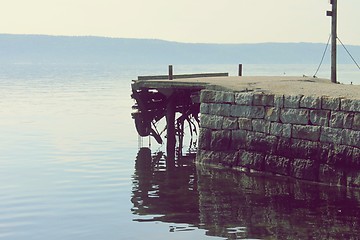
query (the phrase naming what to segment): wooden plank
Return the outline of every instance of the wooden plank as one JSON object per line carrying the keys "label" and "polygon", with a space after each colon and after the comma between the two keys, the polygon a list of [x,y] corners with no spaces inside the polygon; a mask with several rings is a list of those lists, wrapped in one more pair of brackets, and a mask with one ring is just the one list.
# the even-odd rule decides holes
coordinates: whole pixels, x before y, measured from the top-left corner
{"label": "wooden plank", "polygon": [[168,73],[168,78],[169,80],[173,80],[173,66],[171,65],[169,65],[168,69],[169,75]]}
{"label": "wooden plank", "polygon": [[[200,73],[198,74],[183,74],[173,75],[173,79],[178,79],[191,78],[195,78],[212,77],[225,77],[230,75],[227,73]],[[138,80],[164,80],[169,79],[169,75],[156,75],[152,76],[138,76]]]}
{"label": "wooden plank", "polygon": [[242,64],[239,64],[239,67],[238,76],[242,76],[242,68],[243,70]]}
{"label": "wooden plank", "polygon": [[175,99],[175,95],[173,95],[168,98],[168,102],[166,110],[167,133],[167,165],[172,165],[175,161],[175,155],[176,141],[175,124],[176,104]]}

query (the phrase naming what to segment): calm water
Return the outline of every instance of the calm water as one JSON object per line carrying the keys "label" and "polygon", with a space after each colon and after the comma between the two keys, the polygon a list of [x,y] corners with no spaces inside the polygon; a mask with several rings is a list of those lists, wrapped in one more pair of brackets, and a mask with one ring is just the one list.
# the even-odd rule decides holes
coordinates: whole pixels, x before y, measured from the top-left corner
{"label": "calm water", "polygon": [[[157,150],[163,149],[153,141],[150,149],[138,147],[138,138],[130,115],[133,102],[130,98],[130,82],[138,75],[166,73],[166,66],[126,66],[74,65],[68,66],[19,64],[0,67],[0,239],[151,239],[357,239],[360,234],[360,192],[309,184],[281,179],[274,179],[198,167],[194,166],[189,159],[182,160],[176,169],[166,170],[163,158]],[[298,65],[278,65],[268,66],[250,65],[244,67],[244,75],[312,75],[318,66]],[[213,65],[209,66],[175,66],[175,73],[227,71],[234,76],[237,66]],[[360,72],[351,65],[344,65],[340,68],[339,79],[343,82],[360,84]],[[327,78],[327,67],[318,76]]]}

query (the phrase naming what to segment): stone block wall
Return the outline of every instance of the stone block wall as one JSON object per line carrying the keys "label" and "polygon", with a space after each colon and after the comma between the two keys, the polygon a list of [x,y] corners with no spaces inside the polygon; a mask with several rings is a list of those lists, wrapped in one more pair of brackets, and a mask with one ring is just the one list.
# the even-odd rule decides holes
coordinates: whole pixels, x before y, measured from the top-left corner
{"label": "stone block wall", "polygon": [[197,158],[198,163],[241,169],[250,169],[279,175],[290,176],[295,178],[326,183],[332,185],[344,185],[354,187],[360,187],[360,99],[344,99],[340,98],[308,96],[277,95],[258,92],[230,92],[210,90],[202,90],[200,97],[201,107],[199,144]]}

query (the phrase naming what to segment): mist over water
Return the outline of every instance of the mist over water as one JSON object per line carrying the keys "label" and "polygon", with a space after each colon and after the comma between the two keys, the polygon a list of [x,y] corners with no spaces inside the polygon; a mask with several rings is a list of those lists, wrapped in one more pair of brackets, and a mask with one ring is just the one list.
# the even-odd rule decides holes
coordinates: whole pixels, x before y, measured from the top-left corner
{"label": "mist over water", "polygon": [[[183,239],[244,239],[248,238],[267,239],[300,239],[304,238],[353,239],[359,235],[359,209],[360,193],[356,191],[326,187],[282,179],[275,179],[197,167],[187,158],[172,172],[165,170],[162,156],[152,157],[163,148],[152,141],[150,150],[138,148],[138,138],[131,115],[131,81],[139,75],[167,74],[167,66],[134,66],[102,65],[11,64],[0,67],[0,239],[151,239]],[[313,75],[317,66],[308,65],[244,65],[244,75]],[[224,65],[201,65],[187,66],[174,66],[174,73],[225,72],[236,75],[236,66]],[[339,65],[339,82],[360,84],[360,73],[351,65]],[[329,66],[325,66],[317,76],[328,78]],[[149,146],[146,138],[143,145]]]}

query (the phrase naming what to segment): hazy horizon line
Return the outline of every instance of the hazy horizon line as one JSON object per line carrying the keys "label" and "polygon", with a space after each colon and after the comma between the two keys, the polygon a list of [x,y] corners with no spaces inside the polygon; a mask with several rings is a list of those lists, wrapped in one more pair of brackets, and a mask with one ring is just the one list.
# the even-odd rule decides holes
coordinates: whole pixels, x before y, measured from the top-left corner
{"label": "hazy horizon line", "polygon": [[[173,43],[188,44],[211,45],[244,45],[267,44],[326,44],[326,42],[306,42],[302,41],[296,42],[275,42],[271,41],[267,42],[266,41],[260,42],[249,42],[239,43],[225,42],[221,43],[217,42],[185,42],[173,40],[164,39],[156,38],[143,38],[121,37],[104,36],[96,35],[54,35],[50,34],[34,33],[0,33],[0,35],[23,36],[55,37],[82,38],[95,38],[110,39],[117,40],[115,39],[140,40],[145,40],[160,41]],[[360,46],[360,45],[347,45],[350,46]]]}

